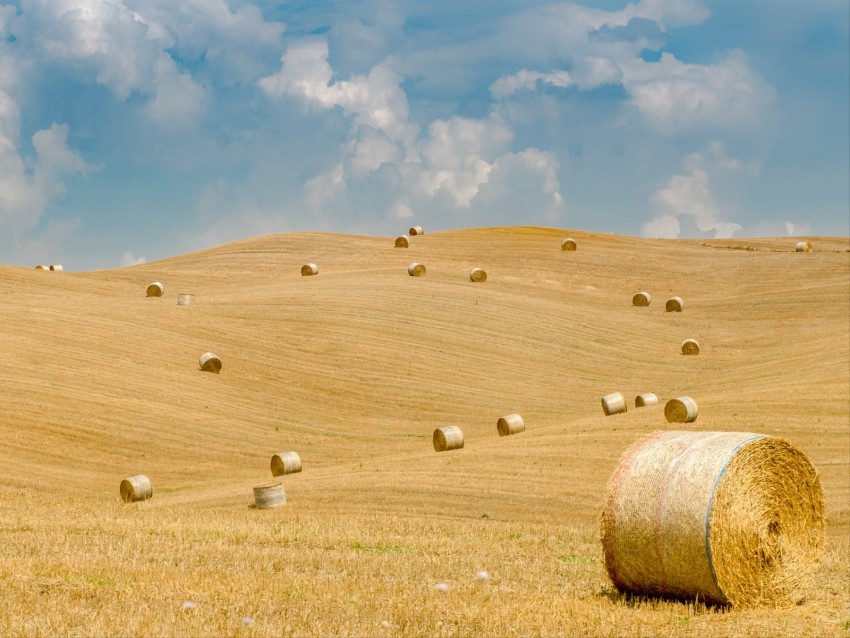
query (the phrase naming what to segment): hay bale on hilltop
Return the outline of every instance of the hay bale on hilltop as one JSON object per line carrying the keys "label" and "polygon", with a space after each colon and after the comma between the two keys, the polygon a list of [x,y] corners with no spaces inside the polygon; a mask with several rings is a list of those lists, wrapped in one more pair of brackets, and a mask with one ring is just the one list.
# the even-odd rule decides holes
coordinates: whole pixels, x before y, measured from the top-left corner
{"label": "hay bale on hilltop", "polygon": [[682,312],[684,306],[684,302],[682,298],[677,296],[672,297],[666,302],[665,309],[668,312]]}
{"label": "hay bale on hilltop", "polygon": [[470,270],[469,277],[472,282],[481,283],[486,282],[487,278],[487,274],[483,269],[479,268],[474,268]]}
{"label": "hay bale on hilltop", "polygon": [[410,237],[405,234],[396,238],[394,245],[397,248],[405,248],[409,247],[410,243]]}
{"label": "hay bale on hilltop", "polygon": [[627,404],[624,395],[620,392],[613,392],[602,397],[601,402],[604,414],[607,416],[627,412]]}
{"label": "hay bale on hilltop", "polygon": [[700,350],[699,343],[694,339],[685,339],[681,345],[681,353],[684,355],[688,355],[693,356],[698,355]]}
{"label": "hay bale on hilltop", "polygon": [[164,292],[164,287],[162,283],[158,281],[155,281],[148,285],[146,292],[146,297],[161,297]]}
{"label": "hay bale on hilltop", "polygon": [[651,297],[649,293],[643,291],[639,292],[633,296],[633,306],[644,307],[649,306],[651,302]]}
{"label": "hay bale on hilltop", "polygon": [[422,226],[416,225],[418,226],[413,226],[409,228],[408,235],[412,237],[413,236],[423,235],[424,231]]}
{"label": "hay bale on hilltop", "polygon": [[695,421],[698,415],[698,406],[693,398],[685,396],[669,400],[665,406],[665,417],[669,423],[689,423]]}
{"label": "hay bale on hilltop", "polygon": [[635,406],[636,408],[652,406],[653,405],[657,405],[659,401],[657,395],[653,393],[643,393],[636,396],[635,401]]}
{"label": "hay bale on hilltop", "polygon": [[801,241],[796,243],[795,250],[797,252],[812,252],[812,244],[807,241]]}
{"label": "hay bale on hilltop", "polygon": [[302,471],[302,464],[300,456],[295,451],[288,451],[273,455],[271,462],[271,471],[273,476],[280,476],[288,474],[297,473]]}
{"label": "hay bale on hilltop", "polygon": [[693,599],[739,607],[796,603],[804,598],[823,554],[825,520],[823,495],[819,475],[806,456],[785,440],[750,432],[654,432],[626,450],[609,480],[601,517],[601,540],[606,570],[617,590],[645,596]]}
{"label": "hay bale on hilltop", "polygon": [[149,478],[144,475],[135,475],[122,480],[119,487],[120,495],[124,502],[135,502],[145,500],[151,498],[153,493],[152,484]]}
{"label": "hay bale on hilltop", "polygon": [[220,358],[212,352],[206,352],[200,356],[199,363],[201,370],[215,373],[219,373],[222,367],[222,364]]}
{"label": "hay bale on hilltop", "polygon": [[426,267],[422,264],[414,262],[408,265],[408,272],[410,276],[416,277],[420,277],[425,276],[426,272]]}
{"label": "hay bale on hilltop", "polygon": [[302,276],[310,276],[318,274],[318,266],[314,263],[307,263],[302,266],[300,271]]}
{"label": "hay bale on hilltop", "polygon": [[48,271],[47,270],[49,269],[47,267],[41,264],[38,265],[33,268],[36,270]]}
{"label": "hay bale on hilltop", "polygon": [[518,414],[509,414],[498,419],[497,424],[497,430],[500,436],[507,436],[517,434],[525,431],[525,426],[523,418]]}
{"label": "hay bale on hilltop", "polygon": [[55,272],[63,272],[64,270],[63,266],[60,264],[52,264],[49,266],[49,270]]}
{"label": "hay bale on hilltop", "polygon": [[457,425],[450,425],[435,429],[433,435],[433,444],[435,451],[440,452],[464,448],[464,439],[462,431]]}
{"label": "hay bale on hilltop", "polygon": [[561,251],[577,251],[577,244],[575,240],[571,238],[566,238],[561,241]]}
{"label": "hay bale on hilltop", "polygon": [[255,501],[255,507],[259,509],[267,509],[280,507],[286,504],[286,496],[283,484],[274,482],[269,482],[254,487],[253,490]]}

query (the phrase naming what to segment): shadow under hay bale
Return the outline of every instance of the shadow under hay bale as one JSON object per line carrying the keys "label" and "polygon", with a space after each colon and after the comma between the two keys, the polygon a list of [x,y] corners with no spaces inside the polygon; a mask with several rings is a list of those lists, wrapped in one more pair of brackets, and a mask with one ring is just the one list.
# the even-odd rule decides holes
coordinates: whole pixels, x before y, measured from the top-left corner
{"label": "shadow under hay bale", "polygon": [[698,415],[698,407],[696,402],[691,397],[683,396],[671,400],[666,403],[664,411],[666,420],[671,423],[689,423],[695,421]]}
{"label": "shadow under hay bale", "polygon": [[802,241],[796,243],[795,250],[797,252],[812,252],[812,244],[806,241]]}
{"label": "shadow under hay bale", "polygon": [[409,247],[410,241],[410,237],[407,235],[401,235],[395,239],[394,247],[399,248],[405,248]]}
{"label": "shadow under hay bale", "polygon": [[822,488],[818,474],[805,455],[783,439],[747,432],[671,432],[652,433],[626,450],[608,482],[601,518],[601,540],[606,570],[615,587],[622,592],[645,596],[703,600],[710,603],[746,607],[795,603],[802,600],[815,575],[823,552],[825,519]]}
{"label": "shadow under hay bale", "polygon": [[571,238],[566,238],[561,241],[561,251],[577,251],[577,245],[576,241]]}
{"label": "shadow under hay bale", "polygon": [[681,312],[684,306],[684,302],[682,298],[677,296],[674,296],[667,301],[665,306],[666,312]]}
{"label": "shadow under hay bale", "polygon": [[182,293],[178,293],[177,304],[180,306],[190,306],[194,305],[195,299],[194,294]]}
{"label": "shadow under hay bale", "polygon": [[423,264],[415,263],[416,262],[409,264],[408,268],[408,272],[410,276],[417,277],[423,277],[426,273],[426,268]]}
{"label": "shadow under hay bale", "polygon": [[423,235],[424,231],[422,226],[413,226],[409,228],[408,235],[412,237],[412,236]]}
{"label": "shadow under hay bale", "polygon": [[497,424],[497,430],[500,436],[507,436],[517,434],[523,432],[525,429],[524,419],[518,414],[509,414],[498,419]]}
{"label": "shadow under hay bale", "polygon": [[643,307],[649,306],[651,302],[651,298],[650,293],[642,291],[634,295],[632,301],[634,306]]}
{"label": "shadow under hay bale", "polygon": [[48,267],[50,271],[59,272],[63,272],[64,270],[63,266],[60,264],[52,264]]}
{"label": "shadow under hay bale", "polygon": [[644,393],[639,395],[635,399],[635,407],[637,408],[650,406],[659,404],[659,401],[657,395],[653,393]]}
{"label": "shadow under hay bale", "polygon": [[681,347],[681,352],[683,355],[687,355],[691,356],[698,355],[700,350],[699,344],[696,340],[692,339],[687,339],[682,342]]}
{"label": "shadow under hay bale", "polygon": [[222,367],[222,362],[218,356],[211,352],[206,352],[200,356],[199,365],[201,370],[207,372],[219,373]]}
{"label": "shadow under hay bale", "polygon": [[286,497],[284,487],[281,483],[270,482],[253,487],[255,506],[258,509],[268,509],[280,507],[286,504]]}
{"label": "shadow under hay bale", "polygon": [[302,472],[302,464],[300,456],[295,451],[288,451],[275,454],[271,459],[271,471],[273,476],[280,476],[290,474]]}
{"label": "shadow under hay bale", "polygon": [[156,281],[148,285],[146,292],[146,297],[162,297],[164,290],[164,285],[160,282]]}
{"label": "shadow under hay bale", "polygon": [[627,403],[624,396],[621,392],[615,392],[602,397],[601,402],[604,414],[607,416],[627,412]]}
{"label": "shadow under hay bale", "polygon": [[307,263],[302,266],[300,271],[302,276],[310,276],[318,274],[318,266],[314,263]]}
{"label": "shadow under hay bale", "polygon": [[433,436],[433,444],[435,451],[440,452],[464,448],[464,439],[462,431],[459,426],[451,425],[435,429]]}
{"label": "shadow under hay bale", "polygon": [[469,274],[469,277],[472,282],[481,283],[486,282],[487,278],[487,275],[485,271],[479,268],[472,268]]}
{"label": "shadow under hay bale", "polygon": [[153,494],[152,484],[149,478],[144,475],[135,475],[122,480],[119,488],[121,499],[125,502],[135,502],[145,500],[151,498]]}

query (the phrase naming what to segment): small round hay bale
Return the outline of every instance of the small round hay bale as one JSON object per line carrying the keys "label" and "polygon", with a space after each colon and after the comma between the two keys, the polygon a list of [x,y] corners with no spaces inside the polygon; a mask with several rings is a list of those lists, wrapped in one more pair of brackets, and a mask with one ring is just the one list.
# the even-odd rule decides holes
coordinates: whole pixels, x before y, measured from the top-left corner
{"label": "small round hay bale", "polygon": [[627,412],[627,403],[624,396],[621,392],[615,392],[602,397],[601,401],[603,410],[605,415],[612,415]]}
{"label": "small round hay bale", "polygon": [[146,290],[146,297],[161,297],[164,292],[164,288],[161,282],[156,281],[150,284],[149,284]]}
{"label": "small round hay bale", "polygon": [[409,228],[408,235],[411,236],[423,235],[424,233],[422,226],[413,226]]}
{"label": "small round hay bale", "polygon": [[677,296],[674,296],[667,301],[665,306],[666,312],[681,312],[684,306],[684,302],[682,298]]}
{"label": "small round hay bale", "polygon": [[194,304],[194,295],[186,293],[178,293],[177,304],[180,306],[190,306]]}
{"label": "small round hay bale", "polygon": [[618,590],[644,596],[692,599],[744,608],[759,605],[793,604],[802,600],[815,575],[823,553],[825,520],[823,495],[819,475],[805,455],[783,439],[747,432],[694,432],[670,431],[655,433],[635,443],[623,455],[609,480],[601,517],[601,540],[607,573]]}
{"label": "small round hay bale", "polygon": [[469,277],[472,282],[481,283],[486,282],[487,278],[487,275],[485,271],[479,268],[472,268],[469,274]]}
{"label": "small round hay bale", "polygon": [[310,276],[318,274],[318,266],[314,263],[306,263],[301,268],[301,276]]}
{"label": "small round hay bale", "polygon": [[807,253],[812,251],[812,243],[805,241],[801,241],[796,243],[795,250],[797,252],[807,252]]}
{"label": "small round hay bale", "polygon": [[120,495],[123,501],[128,503],[145,500],[151,498],[153,493],[151,480],[145,475],[135,475],[122,480],[120,484]]}
{"label": "small round hay bale", "polygon": [[295,451],[288,451],[275,454],[271,459],[271,471],[273,476],[280,476],[289,474],[302,472],[302,464],[300,456]]}
{"label": "small round hay bale", "polygon": [[49,269],[45,266],[40,264],[34,267],[35,270],[41,270],[45,271]]}
{"label": "small round hay bale", "polygon": [[691,397],[683,396],[667,401],[664,411],[666,420],[671,423],[689,423],[695,421],[698,415],[698,407],[696,402]]}
{"label": "small round hay bale", "polygon": [[576,241],[571,238],[566,238],[561,241],[561,251],[577,251],[577,245]]}
{"label": "small round hay bale", "polygon": [[659,401],[657,395],[653,393],[644,393],[639,395],[635,399],[635,407],[637,408],[650,406],[657,405]]}
{"label": "small round hay bale", "polygon": [[52,264],[48,267],[50,271],[59,272],[63,272],[64,268],[61,264]]}
{"label": "small round hay bale", "polygon": [[199,363],[201,370],[215,373],[219,373],[222,367],[222,364],[220,358],[212,352],[206,352],[200,356]]}
{"label": "small round hay bale", "polygon": [[408,265],[408,272],[410,276],[416,277],[420,277],[426,275],[426,267],[422,264],[414,262]]}
{"label": "small round hay bale", "polygon": [[681,353],[684,355],[699,355],[699,343],[694,339],[685,339],[681,345]]}
{"label": "small round hay bale", "polygon": [[464,448],[464,440],[462,430],[457,425],[450,425],[435,429],[433,435],[433,444],[435,451],[440,452]]}
{"label": "small round hay bale", "polygon": [[253,487],[256,508],[261,509],[267,509],[280,507],[286,504],[286,497],[284,487],[282,483],[269,482]]}
{"label": "small round hay bale", "polygon": [[523,432],[525,429],[524,419],[518,414],[509,414],[498,419],[497,424],[497,429],[500,436],[505,436],[517,434]]}
{"label": "small round hay bale", "polygon": [[634,295],[632,300],[634,306],[645,307],[650,305],[651,301],[651,297],[649,293],[643,291]]}
{"label": "small round hay bale", "polygon": [[409,247],[410,241],[410,236],[406,234],[400,236],[395,239],[395,244],[394,244],[396,248],[405,248]]}

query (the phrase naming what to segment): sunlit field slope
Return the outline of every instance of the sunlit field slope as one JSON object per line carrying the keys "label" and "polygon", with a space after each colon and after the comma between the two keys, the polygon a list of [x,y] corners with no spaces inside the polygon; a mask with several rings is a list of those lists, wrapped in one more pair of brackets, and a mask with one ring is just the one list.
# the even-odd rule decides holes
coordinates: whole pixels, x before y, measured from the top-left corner
{"label": "sunlit field slope", "polygon": [[[0,633],[7,635],[687,635],[849,635],[850,494],[850,240],[812,236],[813,253],[796,253],[793,239],[651,240],[540,228],[493,228],[435,233],[411,238],[410,248],[394,248],[393,238],[303,233],[264,236],[130,268],[83,273],[0,267],[0,580]],[[632,442],[657,429],[748,431],[783,437],[806,454],[820,472],[827,506],[826,556],[817,581],[803,604],[787,609],[741,611],[619,596],[606,577],[598,538],[600,504],[617,459]],[[254,510],[252,487],[271,479],[270,456],[288,449],[299,452],[304,472],[283,477],[288,504],[277,510]],[[666,399],[693,396],[700,408],[696,423],[672,426],[662,416]],[[120,480],[136,473],[151,477],[155,497],[143,503],[121,503]],[[436,454],[430,439],[435,428],[451,423],[464,429],[464,449]],[[621,390],[631,405],[627,414],[604,417],[600,397]],[[508,413],[522,414],[526,432],[499,438],[495,422]],[[200,371],[197,358],[208,350],[222,358],[220,375]],[[634,410],[634,396],[656,392],[660,405]],[[664,302],[675,294],[685,300],[683,313],[665,312]],[[700,341],[698,357],[679,354],[686,337]],[[407,265],[415,260],[428,267],[425,277],[408,277]],[[638,290],[653,295],[649,308],[631,305]],[[560,251],[560,240],[569,234],[579,244],[576,252]],[[144,296],[153,280],[165,285],[161,299]],[[472,266],[487,270],[485,284],[468,280]],[[177,293],[195,294],[194,306],[177,306]],[[300,276],[306,262],[318,264],[318,276]]]}

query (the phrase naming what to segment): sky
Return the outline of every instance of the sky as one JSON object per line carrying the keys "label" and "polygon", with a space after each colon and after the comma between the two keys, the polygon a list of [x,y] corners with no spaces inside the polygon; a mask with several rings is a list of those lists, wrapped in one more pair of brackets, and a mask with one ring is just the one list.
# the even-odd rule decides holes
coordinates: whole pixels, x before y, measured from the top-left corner
{"label": "sky", "polygon": [[265,233],[311,230],[395,237],[415,224],[429,231],[488,226],[532,225],[649,237],[715,237],[850,235],[850,4],[845,0],[670,0],[553,2],[493,0],[293,0],[286,2],[213,0],[0,0],[0,263],[27,266],[55,263],[76,271],[114,268],[153,261]]}

